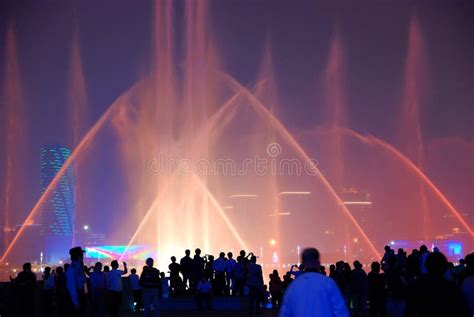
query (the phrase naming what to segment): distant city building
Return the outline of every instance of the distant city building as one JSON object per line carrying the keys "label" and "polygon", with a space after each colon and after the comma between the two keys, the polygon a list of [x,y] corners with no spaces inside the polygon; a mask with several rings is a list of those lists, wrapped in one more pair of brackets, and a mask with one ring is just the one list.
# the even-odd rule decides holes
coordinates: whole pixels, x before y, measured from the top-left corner
{"label": "distant city building", "polygon": [[[67,251],[71,246],[73,238],[74,228],[75,196],[75,180],[73,167],[71,164],[60,178],[57,184],[53,189],[42,206],[41,214],[42,232],[44,239],[44,250],[45,258],[51,260],[63,258]],[[45,146],[41,148],[41,177],[40,182],[42,195],[47,188],[71,154],[71,150],[62,146],[57,145],[53,146]]]}

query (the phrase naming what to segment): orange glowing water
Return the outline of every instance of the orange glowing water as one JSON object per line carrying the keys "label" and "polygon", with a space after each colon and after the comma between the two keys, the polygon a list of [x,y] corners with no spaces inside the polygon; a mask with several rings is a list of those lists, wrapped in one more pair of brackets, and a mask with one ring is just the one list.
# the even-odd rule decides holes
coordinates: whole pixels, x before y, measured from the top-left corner
{"label": "orange glowing water", "polygon": [[2,144],[5,144],[6,160],[3,187],[3,223],[5,230],[3,245],[8,246],[10,242],[10,238],[7,232],[11,230],[11,226],[16,223],[15,213],[23,207],[20,203],[22,200],[22,190],[24,179],[23,167],[26,147],[25,116],[24,104],[16,44],[14,24],[9,22],[6,36],[5,71],[3,79],[4,113],[5,122],[2,131]]}
{"label": "orange glowing water", "polygon": [[[400,148],[420,170],[423,170],[424,160],[424,151],[421,127],[420,124],[420,111],[423,104],[423,96],[426,90],[428,76],[426,76],[427,68],[427,62],[426,49],[419,22],[414,14],[411,19],[409,27],[407,60],[405,68],[405,83],[403,99],[401,110],[400,131]],[[430,234],[428,203],[426,195],[425,188],[422,186],[417,188],[420,196],[420,204],[418,208],[421,212],[421,215],[425,240],[427,240]]]}

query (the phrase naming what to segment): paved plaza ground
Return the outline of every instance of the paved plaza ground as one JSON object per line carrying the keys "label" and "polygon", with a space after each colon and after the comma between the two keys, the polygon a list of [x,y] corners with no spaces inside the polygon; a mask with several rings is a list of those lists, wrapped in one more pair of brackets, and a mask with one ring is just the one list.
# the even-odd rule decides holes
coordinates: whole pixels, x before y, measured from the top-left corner
{"label": "paved plaza ground", "polygon": [[[229,317],[247,317],[249,316],[248,312],[244,311],[239,312],[233,311],[209,311],[205,312],[191,311],[186,312],[162,312],[159,317],[224,317],[222,316]],[[263,315],[257,315],[255,316],[273,317],[277,317],[279,313],[270,311],[265,311]],[[122,317],[135,317],[142,316],[142,313],[122,313]]]}

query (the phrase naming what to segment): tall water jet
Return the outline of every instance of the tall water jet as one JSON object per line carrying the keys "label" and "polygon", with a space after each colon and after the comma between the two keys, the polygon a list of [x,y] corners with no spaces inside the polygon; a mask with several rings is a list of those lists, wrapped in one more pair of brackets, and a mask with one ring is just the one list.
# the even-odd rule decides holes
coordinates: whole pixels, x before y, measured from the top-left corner
{"label": "tall water jet", "polygon": [[[347,126],[345,92],[344,86],[345,78],[345,64],[343,47],[337,26],[331,38],[327,63],[324,73],[323,79],[324,81],[325,105],[326,123],[331,129],[335,129]],[[343,150],[344,145],[342,138],[336,137],[333,146],[334,164],[331,168],[333,176],[332,181],[340,191],[343,186],[344,171]]]}
{"label": "tall water jet", "polygon": [[[76,19],[72,38],[71,59],[69,73],[68,92],[67,92],[69,111],[69,120],[72,131],[72,148],[76,147],[86,132],[88,112],[88,99],[85,78],[82,63],[80,44],[80,36],[77,19]],[[86,161],[81,155],[74,163],[75,189],[75,208],[74,217],[83,214],[81,211],[86,209],[83,204],[85,199],[82,188],[85,183],[87,178],[84,174],[84,165]],[[73,246],[75,239],[75,230],[73,230]],[[73,224],[77,223],[74,219]]]}
{"label": "tall water jet", "polygon": [[[267,34],[263,49],[261,63],[255,86],[253,90],[255,96],[265,104],[270,112],[276,117],[279,106],[278,91],[274,67],[271,42],[269,33]],[[280,214],[283,214],[284,210],[280,201],[278,177],[282,175],[276,175],[270,174],[268,182],[270,187],[269,190],[269,195],[271,199],[270,212],[276,215],[271,220],[272,232],[271,230],[272,241],[275,241],[273,248],[277,254],[281,254],[281,243]],[[265,136],[265,140],[260,140],[268,143],[268,145],[278,143],[277,135],[270,125],[266,125],[263,134]],[[259,142],[259,144],[254,144],[255,148],[261,147],[263,143]]]}
{"label": "tall water jet", "polygon": [[[175,77],[173,53],[174,46],[173,19],[173,2],[169,0],[163,1],[155,1],[154,32],[153,46],[154,44],[152,66],[153,100],[151,105],[152,119],[156,125],[155,134],[152,131],[151,135],[155,137],[156,141],[150,139],[152,149],[154,154],[163,153],[170,153],[173,145],[173,123],[176,118],[173,117],[173,109],[176,105],[175,84]],[[173,225],[169,216],[173,203],[175,193],[172,190],[172,184],[170,180],[160,176],[155,178],[155,188],[157,195],[161,190],[168,193],[161,202],[157,209],[156,216],[157,228],[156,247],[162,250],[170,246],[162,245],[171,234],[171,228]],[[155,126],[152,124],[151,129]]]}
{"label": "tall water jet", "polygon": [[[208,5],[207,1],[187,1],[185,4],[185,28],[184,45],[185,49],[183,79],[183,88],[184,122],[183,129],[185,133],[184,150],[186,157],[196,159],[209,159],[208,133],[205,132],[199,145],[201,153],[201,157],[197,157],[192,145],[194,136],[193,131],[201,129],[204,125],[208,118],[206,75],[208,73],[207,66],[207,17]],[[210,246],[209,227],[208,200],[206,197],[197,201],[193,195],[195,185],[190,174],[185,179],[187,190],[187,204],[184,217],[190,220],[185,224],[189,233],[188,240],[194,235],[194,223],[196,219],[195,209],[203,210],[202,218],[204,241],[204,247],[208,250]],[[203,183],[207,186],[207,176],[202,174],[201,178]]]}
{"label": "tall water jet", "polygon": [[[427,69],[426,56],[426,49],[419,22],[416,15],[412,15],[409,26],[407,59],[405,67],[405,77],[399,134],[400,138],[400,147],[405,154],[423,171],[424,150],[420,119],[420,111],[426,90],[426,84],[427,78],[426,73]],[[423,225],[424,239],[428,241],[429,235],[429,229],[430,225],[429,220],[428,204],[426,196],[425,187],[421,184],[415,189],[419,194],[420,200],[418,208],[421,210],[421,222]]]}
{"label": "tall water jet", "polygon": [[26,147],[25,114],[24,104],[18,56],[16,45],[15,30],[14,23],[9,21],[6,37],[6,47],[4,65],[4,73],[2,78],[4,102],[4,124],[2,130],[2,142],[5,146],[5,150],[6,158],[5,162],[4,181],[2,185],[3,208],[3,215],[4,235],[3,248],[7,248],[10,242],[10,238],[7,233],[12,231],[12,225],[21,219],[21,213],[23,209],[22,198],[24,183],[24,165]]}
{"label": "tall water jet", "polygon": [[[323,86],[325,105],[324,109],[326,118],[325,123],[331,129],[336,129],[347,126],[345,92],[344,84],[345,80],[345,63],[344,52],[338,25],[336,25],[330,43],[326,67],[323,74]],[[332,185],[339,193],[343,192],[345,186],[351,185],[349,184],[344,184],[345,177],[344,166],[344,143],[341,135],[337,134],[331,139],[330,149],[332,159],[329,165],[329,169],[331,177],[330,181]],[[346,239],[346,246],[349,257],[352,257],[352,241],[351,234],[349,229],[350,225],[344,217],[344,227]]]}

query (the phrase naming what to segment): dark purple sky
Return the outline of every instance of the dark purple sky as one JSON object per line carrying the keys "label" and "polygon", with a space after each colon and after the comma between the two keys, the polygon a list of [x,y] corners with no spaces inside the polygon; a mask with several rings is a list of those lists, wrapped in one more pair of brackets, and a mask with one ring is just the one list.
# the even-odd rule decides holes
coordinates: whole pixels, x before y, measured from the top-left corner
{"label": "dark purple sky", "polygon": [[[318,123],[318,107],[314,102],[319,77],[326,63],[330,36],[338,23],[346,58],[348,110],[351,126],[362,131],[367,131],[390,138],[388,127],[392,128],[389,117],[396,116],[401,97],[409,21],[412,13],[417,13],[426,43],[429,71],[432,76],[426,104],[422,105],[423,133],[426,138],[459,135],[472,138],[473,76],[474,36],[474,7],[470,1],[375,1],[369,2],[335,1],[211,1],[211,30],[215,38],[224,64],[229,72],[244,84],[254,83],[266,34],[271,38],[284,120],[289,127]],[[6,20],[11,19],[16,24],[20,66],[31,119],[35,117],[34,131],[41,128],[42,133],[31,133],[38,137],[56,138],[58,130],[44,129],[52,115],[60,122],[64,111],[66,84],[75,11],[79,23],[83,60],[90,102],[94,119],[127,87],[133,83],[142,69],[146,68],[150,52],[152,5],[150,1],[60,1],[3,0],[0,15],[1,38],[4,39]],[[176,30],[180,28],[182,1],[176,1]],[[2,55],[5,42],[0,41]]]}

